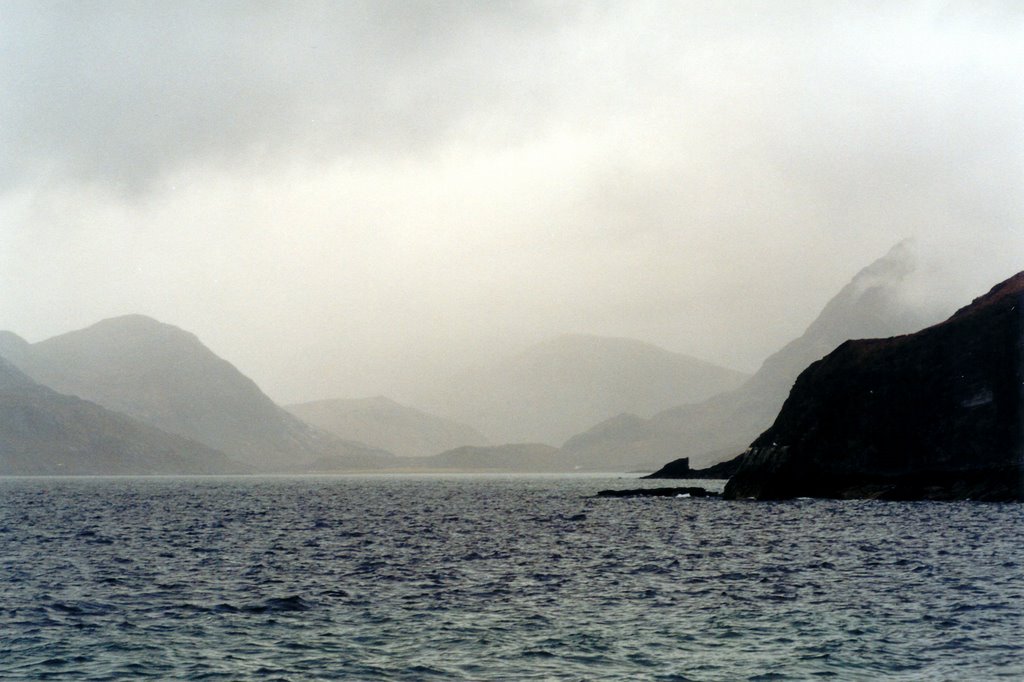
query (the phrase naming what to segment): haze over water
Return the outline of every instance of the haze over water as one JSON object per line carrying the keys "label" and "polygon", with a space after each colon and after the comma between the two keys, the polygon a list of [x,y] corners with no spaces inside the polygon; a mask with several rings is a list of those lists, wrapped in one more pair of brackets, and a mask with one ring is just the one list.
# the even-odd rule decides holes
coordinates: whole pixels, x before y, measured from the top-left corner
{"label": "haze over water", "polygon": [[1024,508],[1018,504],[844,502],[731,503],[710,499],[592,499],[598,489],[656,483],[586,477],[448,477],[3,479],[0,483],[0,652],[0,679],[336,679],[389,680],[588,679],[706,680],[865,679],[1019,679],[1024,673],[1022,551]]}
{"label": "haze over water", "polygon": [[0,6],[0,90],[0,324],[33,342],[132,312],[192,331],[281,403],[384,395],[404,403],[453,372],[567,332],[628,337],[747,372],[803,331],[834,292],[901,239],[916,236],[928,250],[920,296],[955,307],[1019,270],[1024,237],[1020,183],[1024,153],[1024,15],[1018,3],[993,1],[891,3],[712,0],[629,2],[418,2],[52,3],[12,0]]}
{"label": "haze over water", "polygon": [[[612,418],[606,439],[577,439],[576,464],[620,463],[623,442],[646,468],[680,456],[680,432],[702,448],[746,420],[751,432],[694,457],[731,458],[773,418],[749,411],[781,400],[801,369],[865,327],[832,338],[845,315],[815,317],[860,271],[893,248],[914,253],[896,298],[879,300],[902,321],[939,320],[1021,269],[1024,241],[1024,11],[1020,2],[919,0],[896,3],[735,0],[537,1],[62,2],[0,1],[0,312],[3,460],[15,472],[236,472],[239,461],[273,471],[377,465],[376,455],[308,428],[281,410],[282,404],[374,396],[377,406],[429,410],[450,392],[477,407],[513,402],[486,383],[479,399],[452,379],[481,375],[579,379],[575,406],[543,382],[524,383],[525,413],[563,407],[574,418],[545,431],[496,427],[497,439],[445,412],[441,432],[479,430],[444,446],[526,440],[561,445]],[[1024,678],[1024,508],[1018,504],[796,501],[756,504],[704,499],[594,499],[599,488],[654,484],[576,476],[395,477],[0,478],[0,679],[716,680]],[[608,340],[644,349],[652,374],[668,377],[665,361],[711,363],[726,374],[748,375],[810,328],[812,349],[715,413],[673,409],[707,397],[669,389],[663,405],[586,399],[656,383],[620,359],[591,374],[531,360],[554,342],[601,350]],[[79,343],[103,319],[115,343]]]}

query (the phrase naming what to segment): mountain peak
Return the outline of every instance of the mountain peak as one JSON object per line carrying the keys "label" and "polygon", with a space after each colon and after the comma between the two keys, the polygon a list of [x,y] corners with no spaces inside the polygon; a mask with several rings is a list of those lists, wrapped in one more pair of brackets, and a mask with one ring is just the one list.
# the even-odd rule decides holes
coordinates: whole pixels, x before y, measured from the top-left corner
{"label": "mountain peak", "polygon": [[720,392],[738,387],[749,375],[634,339],[570,333],[541,342],[518,354],[454,377],[428,404],[431,410],[460,422],[473,425],[494,442],[541,442],[559,445],[583,429],[625,411],[649,416],[674,405],[698,401]]}
{"label": "mountain peak", "polygon": [[803,334],[766,359],[756,374],[737,390],[712,397],[698,404],[682,405],[655,415],[646,422],[600,423],[564,444],[581,461],[595,462],[602,458],[622,458],[629,452],[643,452],[646,457],[664,457],[665,461],[687,455],[695,468],[711,465],[742,451],[756,436],[770,426],[800,372],[850,338],[887,337],[917,331],[946,317],[949,313],[917,305],[907,291],[918,272],[917,250],[912,240],[904,240],[895,245],[884,255],[860,270],[827,304]]}
{"label": "mountain peak", "polygon": [[194,334],[144,315],[126,315],[102,320],[91,326],[32,344],[23,371],[36,381],[59,392],[77,396],[148,423],[167,432],[190,438],[252,466],[276,469],[299,466],[325,456],[367,453],[367,448],[343,442],[308,425],[281,409],[250,379],[203,344]]}
{"label": "mountain peak", "polygon": [[10,331],[0,331],[0,355],[13,365],[20,368],[24,363],[26,356],[29,351],[30,345],[27,341]]}
{"label": "mountain peak", "polygon": [[106,325],[113,325],[143,327],[172,326],[164,323],[152,317],[143,314],[135,313],[129,313],[127,314],[106,318],[98,322],[93,326]]}
{"label": "mountain peak", "polygon": [[833,340],[839,335],[863,337],[891,334],[893,329],[909,332],[921,328],[927,321],[914,315],[907,316],[908,310],[903,303],[901,294],[906,282],[918,269],[918,257],[912,240],[907,239],[896,244],[887,253],[859,271],[827,304],[804,334],[809,337],[828,337],[830,345],[846,339]]}
{"label": "mountain peak", "polygon": [[90,326],[78,331],[85,332],[136,335],[174,335],[196,339],[195,335],[171,324],[161,321],[146,315],[133,313],[104,319]]}

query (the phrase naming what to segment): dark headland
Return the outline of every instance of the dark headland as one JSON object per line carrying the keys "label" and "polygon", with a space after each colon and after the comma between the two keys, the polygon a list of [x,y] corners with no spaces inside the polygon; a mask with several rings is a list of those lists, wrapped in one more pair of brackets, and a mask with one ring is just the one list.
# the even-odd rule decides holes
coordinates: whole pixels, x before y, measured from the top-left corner
{"label": "dark headland", "polygon": [[944,322],[909,335],[883,339],[848,341],[801,373],[774,424],[751,444],[725,488],[725,498],[783,499],[801,496],[830,498],[1018,500],[1024,499],[1024,291],[1023,272],[1001,283]]}
{"label": "dark headland", "polygon": [[679,458],[668,463],[655,472],[643,477],[645,479],[718,479],[722,480],[730,478],[738,469],[740,461],[740,455],[725,461],[706,468],[694,469],[690,468],[690,461],[688,457]]}

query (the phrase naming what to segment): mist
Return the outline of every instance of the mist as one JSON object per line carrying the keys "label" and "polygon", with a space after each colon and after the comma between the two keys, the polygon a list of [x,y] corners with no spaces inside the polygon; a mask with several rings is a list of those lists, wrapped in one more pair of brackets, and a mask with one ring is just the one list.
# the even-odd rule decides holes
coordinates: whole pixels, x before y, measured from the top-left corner
{"label": "mist", "polygon": [[400,398],[440,376],[557,334],[580,333],[632,337],[747,372],[800,332],[859,269],[908,236],[920,253],[920,305],[955,308],[1021,268],[1024,245],[1024,13],[1013,3],[924,2],[891,4],[780,2],[490,3],[9,3],[0,6],[0,318],[4,327],[34,341],[133,311],[191,330],[281,402],[385,393]]}

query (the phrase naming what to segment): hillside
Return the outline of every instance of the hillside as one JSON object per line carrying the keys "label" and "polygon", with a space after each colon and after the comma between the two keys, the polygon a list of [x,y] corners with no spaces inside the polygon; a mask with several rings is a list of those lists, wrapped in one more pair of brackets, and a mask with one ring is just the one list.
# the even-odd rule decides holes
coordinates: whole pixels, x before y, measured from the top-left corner
{"label": "hillside", "polygon": [[903,337],[849,341],[801,373],[774,424],[753,442],[726,489],[726,496],[774,499],[801,496],[834,497],[882,497],[890,499],[1024,499],[1022,472],[1024,449],[1024,271],[997,286],[943,323]]}
{"label": "hillside", "polygon": [[902,242],[881,258],[860,271],[827,305],[802,335],[765,360],[758,372],[737,389],[713,397],[698,404],[673,407],[646,419],[631,415],[619,415],[571,438],[563,446],[566,457],[577,465],[586,468],[605,468],[609,465],[657,467],[677,458],[689,457],[694,469],[710,466],[736,455],[773,422],[796,378],[805,367],[848,339],[892,335],[914,331],[942,319],[938,313],[907,303],[906,285],[915,268],[915,257],[909,245]]}
{"label": "hillside", "polygon": [[[87,328],[21,347],[16,361],[21,370],[36,381],[63,394],[74,395],[135,418],[168,432],[184,436],[221,451],[238,461],[264,470],[290,469],[324,457],[357,457],[362,464],[367,457],[388,458],[388,453],[357,443],[350,443],[312,427],[276,405],[251,380],[203,345],[193,334],[138,314],[104,320]],[[4,341],[11,346],[10,334]]]}
{"label": "hillside", "polygon": [[538,472],[564,471],[565,467],[560,458],[560,451],[555,447],[533,443],[518,443],[497,446],[479,447],[465,446],[419,460],[425,465],[433,468],[463,471]]}
{"label": "hillside", "polygon": [[331,399],[284,406],[287,410],[307,423],[345,439],[356,441],[405,457],[421,457],[435,454],[461,446],[479,446],[487,444],[487,439],[471,427],[408,407],[384,397],[359,399]]}
{"label": "hillside", "polygon": [[566,438],[602,420],[623,412],[651,415],[670,406],[702,400],[710,396],[739,386],[748,375],[635,340],[584,335],[566,335],[536,345],[516,355],[455,377],[426,401],[430,411],[473,426],[493,442],[538,442],[559,446]]}
{"label": "hillside", "polygon": [[205,474],[243,473],[246,468],[230,460],[222,453],[180,436],[173,435],[79,398],[63,395],[34,382],[0,356],[0,475],[90,475]]}

